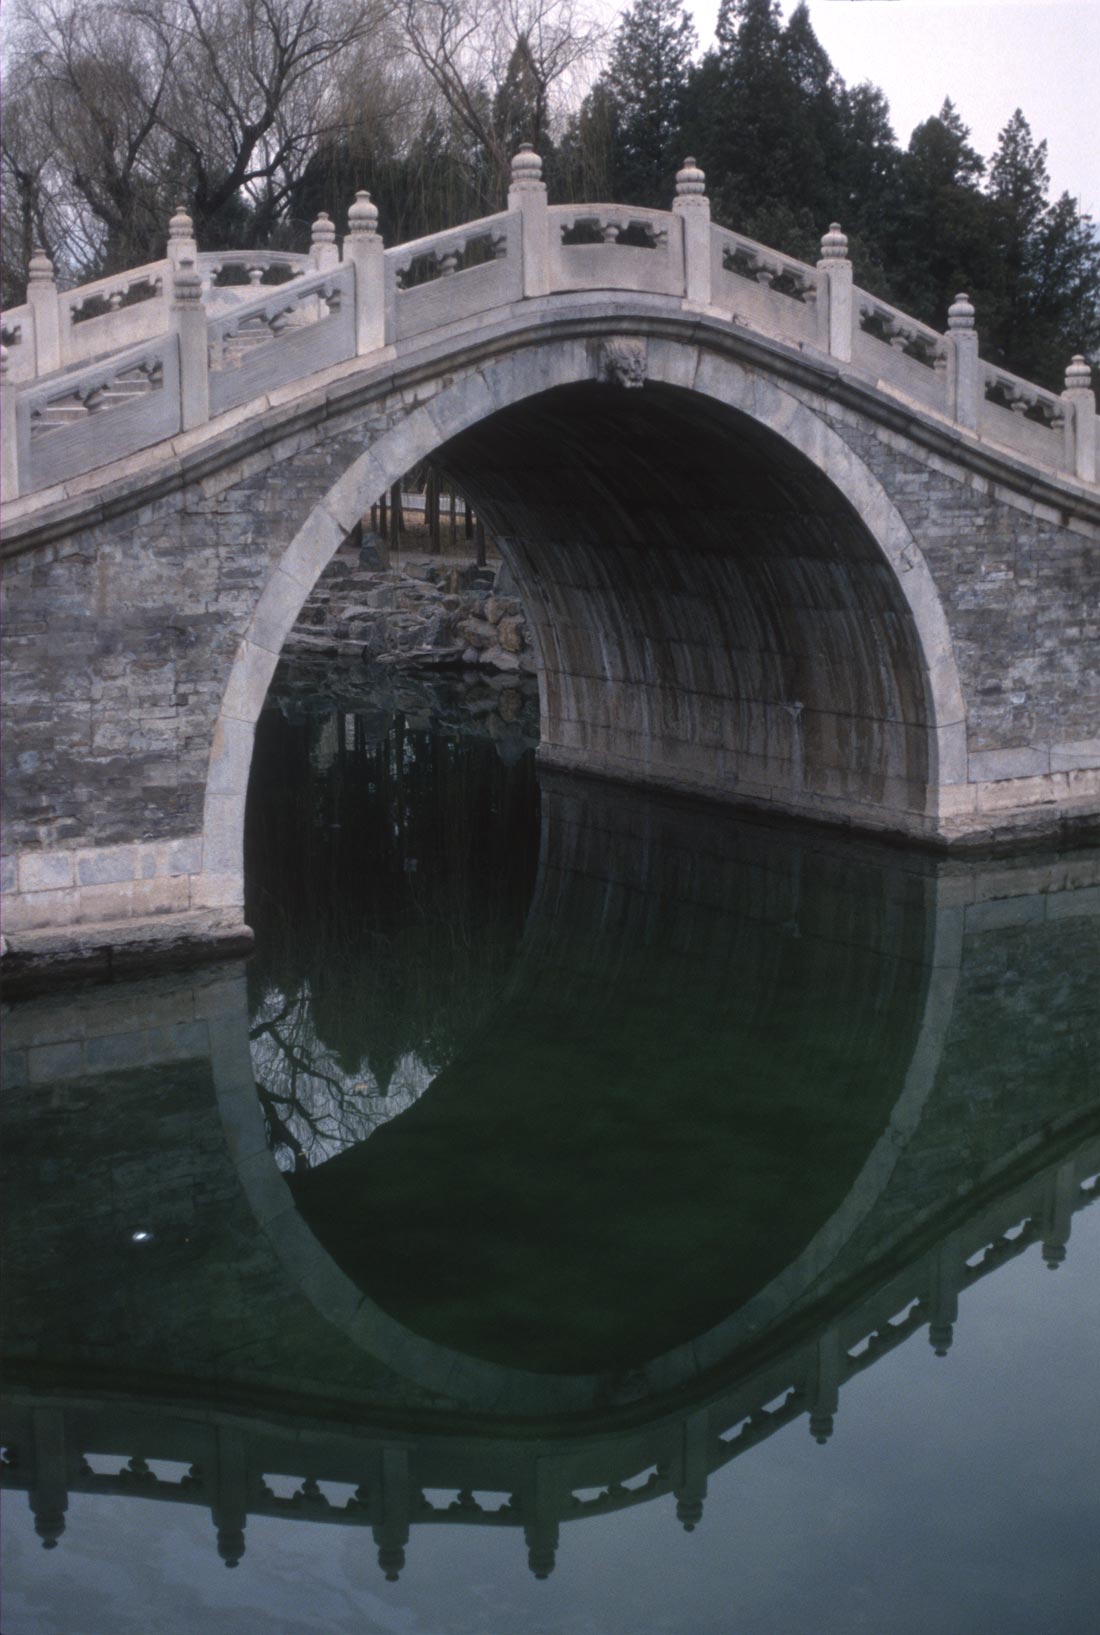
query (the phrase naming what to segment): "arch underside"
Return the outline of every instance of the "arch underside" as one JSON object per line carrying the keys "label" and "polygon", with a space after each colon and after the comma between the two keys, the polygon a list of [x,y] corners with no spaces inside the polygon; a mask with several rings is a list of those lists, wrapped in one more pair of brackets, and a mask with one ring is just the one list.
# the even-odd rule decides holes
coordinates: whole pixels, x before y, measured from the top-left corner
{"label": "arch underside", "polygon": [[536,634],[542,682],[542,759],[559,766],[881,828],[921,833],[934,811],[935,732],[920,635],[895,573],[851,501],[798,450],[756,421],[706,396],[653,383],[634,392],[586,381],[527,399],[476,423],[439,450],[436,459],[487,519],[516,575]]}

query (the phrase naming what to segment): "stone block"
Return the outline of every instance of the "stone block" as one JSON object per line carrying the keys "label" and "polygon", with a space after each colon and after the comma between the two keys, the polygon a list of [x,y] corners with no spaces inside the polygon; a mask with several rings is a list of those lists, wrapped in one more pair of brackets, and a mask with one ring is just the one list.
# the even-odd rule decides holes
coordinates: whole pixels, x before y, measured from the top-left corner
{"label": "stone block", "polygon": [[1072,742],[1052,745],[1050,750],[1051,772],[1069,771],[1100,767],[1100,738],[1091,738]]}
{"label": "stone block", "polygon": [[1049,747],[1041,746],[1036,748],[1018,748],[971,753],[968,761],[969,781],[983,783],[1040,776],[1051,771]]}
{"label": "stone block", "polygon": [[136,881],[132,886],[131,912],[133,916],[151,915],[186,911],[190,905],[190,881],[188,875],[183,874],[166,878]]}
{"label": "stone block", "polygon": [[134,880],[138,874],[137,850],[134,846],[101,847],[91,851],[81,851],[76,854],[77,883],[81,886],[108,885]]}
{"label": "stone block", "polygon": [[0,890],[4,893],[14,892],[17,888],[18,865],[16,856],[12,853],[0,859]]}
{"label": "stone block", "polygon": [[186,875],[198,872],[202,866],[202,836],[195,836],[173,841],[157,848],[157,873],[166,876]]}
{"label": "stone block", "polygon": [[72,887],[74,880],[74,853],[70,851],[45,852],[27,852],[20,854],[18,861],[19,888],[22,893],[35,893]]}
{"label": "stone block", "polygon": [[76,893],[76,920],[80,923],[110,922],[129,919],[132,913],[132,894],[135,886],[131,880],[117,883],[79,887]]}
{"label": "stone block", "polygon": [[139,1029],[129,1033],[117,1033],[87,1041],[85,1048],[88,1072],[110,1072],[148,1065],[163,1060],[163,1056],[151,1051],[151,1040],[155,1038],[157,1030]]}
{"label": "stone block", "polygon": [[[231,873],[243,876],[243,830],[245,793],[243,789],[223,796],[209,795],[206,802],[203,853],[203,873],[210,872],[216,875]],[[200,876],[191,875],[192,882]],[[192,899],[192,906],[200,906]]]}
{"label": "stone block", "polygon": [[191,908],[242,909],[244,900],[244,882],[242,873],[217,874],[206,870],[191,879]]}
{"label": "stone block", "polygon": [[23,1088],[28,1082],[29,1068],[27,1050],[6,1050],[0,1058],[0,1082],[6,1092],[10,1093]]}
{"label": "stone block", "polygon": [[22,892],[10,895],[4,902],[2,919],[4,934],[10,938],[23,931],[61,927],[73,924],[75,919],[74,893],[70,891],[52,890],[37,892]]}
{"label": "stone block", "polygon": [[222,714],[226,717],[253,724],[261,712],[278,660],[278,653],[246,639],[240,643],[222,702]]}

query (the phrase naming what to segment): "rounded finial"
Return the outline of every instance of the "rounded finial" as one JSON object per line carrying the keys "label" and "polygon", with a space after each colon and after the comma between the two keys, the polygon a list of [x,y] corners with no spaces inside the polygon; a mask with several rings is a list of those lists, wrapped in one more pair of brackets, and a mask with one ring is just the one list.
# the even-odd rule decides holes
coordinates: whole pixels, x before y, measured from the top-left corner
{"label": "rounded finial", "polygon": [[688,156],[675,178],[677,196],[701,195],[705,193],[705,174],[697,165],[694,156]]}
{"label": "rounded finial", "polygon": [[234,1527],[221,1527],[216,1530],[217,1552],[227,1568],[233,1569],[238,1566],[245,1552],[244,1532],[242,1528]]}
{"label": "rounded finial", "polygon": [[326,212],[320,212],[312,225],[311,234],[311,242],[316,245],[322,243],[334,243],[336,238],[336,231],[334,223]]}
{"label": "rounded finial", "polygon": [[847,259],[849,246],[847,237],[838,222],[833,222],[821,240],[821,255],[823,259]]}
{"label": "rounded finial", "polygon": [[1065,1261],[1067,1254],[1066,1245],[1055,1243],[1043,1243],[1042,1248],[1042,1257],[1048,1269],[1055,1270]]}
{"label": "rounded finial", "polygon": [[950,330],[974,329],[975,309],[966,292],[959,292],[948,310],[948,324]]}
{"label": "rounded finial", "polygon": [[1065,372],[1065,390],[1082,390],[1091,391],[1092,385],[1092,369],[1082,354],[1076,354],[1072,359]]}
{"label": "rounded finial", "polygon": [[28,279],[30,283],[49,282],[53,280],[53,264],[41,246],[35,246],[28,264]]}
{"label": "rounded finial", "polygon": [[173,283],[173,294],[175,302],[189,305],[201,302],[203,280],[192,259],[186,258],[181,260],[176,268]]}
{"label": "rounded finial", "polygon": [[169,222],[169,240],[175,240],[190,239],[193,235],[193,221],[184,204],[178,203],[175,208],[175,212]]}
{"label": "rounded finial", "polygon": [[511,177],[513,185],[519,183],[542,183],[542,160],[531,143],[522,143],[511,161]]}
{"label": "rounded finial", "polygon": [[357,190],[355,200],[348,210],[348,223],[350,233],[355,236],[363,235],[372,236],[377,234],[379,215],[378,209],[371,200],[369,192],[365,190]]}

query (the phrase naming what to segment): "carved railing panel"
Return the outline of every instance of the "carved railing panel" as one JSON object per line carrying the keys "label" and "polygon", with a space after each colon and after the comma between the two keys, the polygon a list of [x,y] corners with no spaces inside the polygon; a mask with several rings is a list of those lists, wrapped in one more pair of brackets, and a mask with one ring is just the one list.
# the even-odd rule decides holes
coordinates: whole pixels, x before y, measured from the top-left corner
{"label": "carved railing panel", "polygon": [[59,298],[62,362],[67,365],[95,359],[166,333],[170,326],[171,263],[165,260],[114,277],[98,280],[62,294]]}
{"label": "carved railing panel", "polygon": [[7,354],[7,378],[12,384],[34,379],[36,372],[34,321],[33,310],[28,304],[4,312],[0,325],[0,341]]}
{"label": "carved railing panel", "polygon": [[416,240],[385,252],[385,293],[388,333],[396,342],[507,304],[523,297],[521,218],[518,212],[503,212],[460,228]]}
{"label": "carved railing panel", "polygon": [[554,206],[547,211],[550,289],[555,290],[605,289],[610,288],[680,296],[685,294],[683,236],[680,218],[668,212],[604,204],[585,206]]}
{"label": "carved railing panel", "polygon": [[154,444],[180,430],[179,352],[176,335],[166,335],[98,362],[54,377],[49,382],[23,391],[18,399],[17,420],[20,471],[27,474],[27,490],[46,488]]}
{"label": "carved railing panel", "polygon": [[211,319],[208,325],[210,412],[215,415],[355,355],[354,272],[349,265],[284,284],[279,291],[236,306],[228,314]]}
{"label": "carved railing panel", "polygon": [[1000,445],[1019,451],[1044,464],[1058,464],[1064,448],[1065,403],[1060,397],[995,366],[983,364],[984,398],[980,410],[979,433]]}
{"label": "carved railing panel", "polygon": [[713,304],[730,312],[734,320],[781,338],[812,344],[817,340],[818,276],[814,268],[772,250],[732,231],[711,225],[711,279]]}
{"label": "carved railing panel", "polygon": [[853,361],[872,372],[882,381],[942,412],[946,410],[947,355],[945,337],[937,331],[862,290],[853,290],[856,318],[853,340]]}

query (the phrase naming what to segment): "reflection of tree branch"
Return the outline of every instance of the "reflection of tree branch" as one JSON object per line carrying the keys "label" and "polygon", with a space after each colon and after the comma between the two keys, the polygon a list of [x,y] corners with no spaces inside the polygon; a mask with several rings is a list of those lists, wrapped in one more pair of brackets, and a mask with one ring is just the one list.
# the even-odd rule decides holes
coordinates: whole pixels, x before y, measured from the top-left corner
{"label": "reflection of tree branch", "polygon": [[[255,1086],[262,1108],[272,1148],[285,1147],[294,1155],[294,1169],[297,1174],[309,1167],[309,1159],[301,1143],[276,1110],[274,1096],[256,1079]],[[306,1120],[314,1134],[318,1133],[305,1111],[296,1105],[295,1111]]]}
{"label": "reflection of tree branch", "polygon": [[320,1070],[297,1054],[285,1039],[280,1035],[273,1022],[262,1025],[258,1031],[267,1032],[279,1047],[292,1070],[292,1083],[296,1081],[297,1073],[302,1073],[327,1085],[337,1093],[340,1107],[343,1108],[346,1088],[341,1080]]}

